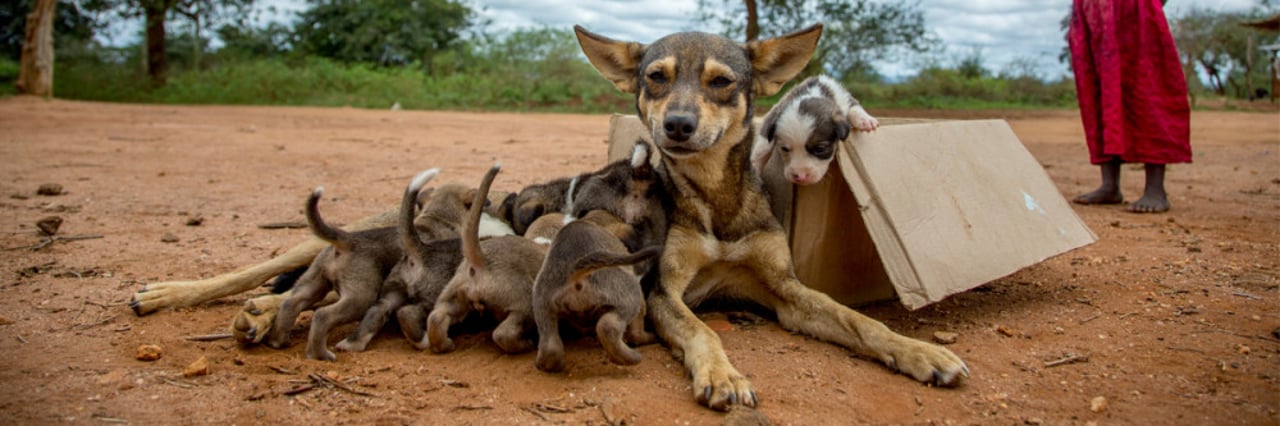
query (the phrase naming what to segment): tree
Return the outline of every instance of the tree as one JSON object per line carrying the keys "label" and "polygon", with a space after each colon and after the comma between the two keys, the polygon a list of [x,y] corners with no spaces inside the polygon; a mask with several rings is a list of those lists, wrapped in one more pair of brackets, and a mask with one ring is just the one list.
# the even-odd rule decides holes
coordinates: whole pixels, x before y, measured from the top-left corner
{"label": "tree", "polygon": [[311,0],[311,8],[301,13],[299,22],[295,26],[296,48],[305,52],[345,62],[365,62],[388,66],[420,61],[429,65],[433,56],[454,46],[461,40],[463,33],[472,23],[476,16],[468,6],[454,0]]}
{"label": "tree", "polygon": [[1257,67],[1257,46],[1277,43],[1280,39],[1277,35],[1258,32],[1240,24],[1255,18],[1257,14],[1225,13],[1196,8],[1172,20],[1171,29],[1190,77],[1197,66],[1208,79],[1209,88],[1218,95],[1227,95],[1230,88],[1231,94],[1238,97],[1248,96],[1252,90],[1252,83],[1257,75],[1265,72],[1265,67]]}
{"label": "tree", "polygon": [[20,65],[19,77],[16,85],[19,93],[50,97],[53,93],[54,52],[53,31],[53,23],[55,15],[56,0],[38,0],[34,8],[27,17],[25,27],[25,42],[23,46]]}
{"label": "tree", "polygon": [[[97,29],[91,15],[93,11],[87,10],[74,1],[63,1],[58,4],[53,22],[55,49],[59,49],[70,44],[88,44],[92,39]],[[25,40],[25,30],[26,18],[36,2],[35,0],[22,0],[20,1],[0,2],[0,54],[17,61],[20,57]]]}
{"label": "tree", "polygon": [[[732,38],[756,27],[761,34],[777,35],[820,22],[824,24],[824,33],[812,61],[800,77],[825,72],[840,78],[850,75],[875,75],[872,61],[889,58],[904,51],[925,52],[936,42],[926,31],[923,14],[916,3],[894,2],[879,3],[869,0],[745,0],[698,0],[698,20],[724,27],[724,33]],[[753,9],[759,23],[751,19]]]}
{"label": "tree", "polygon": [[169,66],[166,50],[167,31],[166,25],[171,15],[179,15],[191,20],[196,29],[194,38],[199,39],[199,28],[225,14],[230,10],[236,13],[243,13],[251,7],[255,0],[86,0],[97,8],[104,10],[113,10],[119,17],[130,18],[142,17],[144,21],[144,48],[147,73],[155,85],[165,85]]}

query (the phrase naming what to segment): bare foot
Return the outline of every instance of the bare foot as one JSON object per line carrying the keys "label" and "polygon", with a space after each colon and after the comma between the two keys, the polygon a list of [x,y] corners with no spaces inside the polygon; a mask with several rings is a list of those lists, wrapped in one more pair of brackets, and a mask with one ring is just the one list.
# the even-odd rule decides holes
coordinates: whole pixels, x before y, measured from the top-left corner
{"label": "bare foot", "polygon": [[1136,213],[1160,213],[1168,211],[1171,207],[1167,197],[1162,194],[1144,194],[1144,196],[1128,206],[1127,210]]}
{"label": "bare foot", "polygon": [[1106,188],[1099,188],[1091,192],[1079,195],[1072,199],[1074,203],[1087,205],[1100,204],[1119,204],[1123,202],[1123,196],[1119,191]]}

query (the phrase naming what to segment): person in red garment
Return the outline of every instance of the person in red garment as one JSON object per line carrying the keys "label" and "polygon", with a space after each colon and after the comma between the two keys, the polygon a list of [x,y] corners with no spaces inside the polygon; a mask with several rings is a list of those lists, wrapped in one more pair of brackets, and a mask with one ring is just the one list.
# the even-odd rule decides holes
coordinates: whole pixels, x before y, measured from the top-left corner
{"label": "person in red garment", "polygon": [[1127,206],[1129,211],[1144,213],[1165,212],[1171,207],[1163,184],[1167,164],[1191,162],[1190,133],[1190,114],[1186,82],[1175,45],[1164,14],[1162,0],[1074,0],[1068,36],[1079,104],[1091,162],[1100,166],[1103,183],[1096,190],[1076,197],[1073,201],[1083,204],[1121,204],[1124,200],[1119,186],[1121,165],[1125,163],[1145,163],[1146,182],[1143,197]]}

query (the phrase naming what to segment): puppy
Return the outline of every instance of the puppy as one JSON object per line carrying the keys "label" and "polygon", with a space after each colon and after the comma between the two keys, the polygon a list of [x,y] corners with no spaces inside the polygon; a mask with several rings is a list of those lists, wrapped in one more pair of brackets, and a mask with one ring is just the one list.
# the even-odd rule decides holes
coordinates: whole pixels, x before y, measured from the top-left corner
{"label": "puppy", "polygon": [[[461,244],[456,228],[462,222],[474,200],[475,190],[458,185],[446,185],[431,191],[431,196],[425,197],[421,214],[414,212],[424,185],[439,172],[436,168],[418,174],[407,187],[402,199],[398,232],[404,255],[391,271],[375,304],[367,310],[360,324],[352,335],[337,344],[337,349],[351,352],[363,351],[369,342],[381,329],[390,315],[395,314],[406,338],[413,343],[419,342],[424,334],[425,308],[431,307],[462,261]],[[428,233],[418,231],[424,226],[435,231]]]}
{"label": "puppy", "polygon": [[[664,195],[661,177],[654,169],[650,160],[652,151],[648,144],[642,141],[636,141],[630,158],[613,162],[580,183],[566,208],[570,216],[585,217],[586,213],[593,210],[605,210],[633,228],[623,240],[630,251],[635,251],[644,247],[661,246],[666,238],[667,212],[670,204]],[[639,262],[636,269],[639,275],[648,269],[648,262]]]}
{"label": "puppy", "polygon": [[312,307],[333,289],[340,297],[333,304],[317,309],[311,323],[306,352],[308,359],[332,361],[337,358],[327,347],[327,335],[334,326],[359,319],[377,299],[386,276],[403,254],[396,236],[396,228],[389,227],[357,232],[349,232],[329,226],[320,216],[317,206],[323,192],[323,188],[316,188],[307,200],[306,215],[310,228],[315,236],[332,244],[317,256],[292,290],[291,295],[282,302],[267,340],[269,345],[276,348],[283,348],[289,344],[289,335],[299,314],[304,310]]}
{"label": "puppy", "polygon": [[541,371],[554,372],[564,369],[564,348],[559,331],[561,319],[578,326],[593,327],[611,362],[622,365],[633,365],[640,362],[641,354],[625,344],[624,337],[636,345],[653,342],[653,336],[644,330],[644,297],[639,278],[630,269],[620,267],[658,256],[661,247],[648,247],[631,255],[621,240],[630,237],[632,227],[605,210],[592,210],[583,217],[564,226],[554,240],[533,287],[533,309],[539,337],[536,365]]}
{"label": "puppy", "polygon": [[620,91],[635,94],[637,112],[660,153],[663,194],[671,205],[664,249],[658,261],[658,286],[649,292],[645,306],[659,336],[683,362],[691,378],[695,399],[713,409],[726,410],[736,404],[755,406],[759,400],[748,379],[731,365],[716,333],[696,317],[691,308],[715,296],[748,300],[775,311],[782,327],[842,345],[862,355],[883,361],[890,367],[920,381],[948,385],[958,385],[969,372],[963,361],[948,349],[891,332],[884,324],[862,315],[803,284],[797,277],[784,230],[771,212],[760,179],[751,166],[755,96],[772,95],[805,67],[820,38],[821,25],[781,36],[742,44],[717,35],[694,32],[672,34],[650,44],[612,40],[575,26],[576,37],[591,64]]}
{"label": "puppy", "polygon": [[[524,235],[529,225],[543,215],[558,212],[572,215],[573,212],[567,211],[569,200],[576,196],[580,199],[593,199],[592,195],[578,196],[583,190],[589,191],[602,185],[599,190],[620,193],[634,192],[638,196],[649,196],[653,192],[661,189],[647,183],[653,181],[651,165],[629,165],[639,160],[648,161],[651,152],[641,140],[640,147],[633,151],[633,159],[615,161],[598,170],[581,174],[574,177],[559,178],[545,183],[531,185],[521,190],[515,197],[507,199],[507,203],[500,211],[510,212],[512,226],[517,234]],[[629,212],[618,210],[628,208],[622,205],[608,206],[613,213],[621,217],[634,219],[644,216],[644,212],[637,210]],[[633,171],[640,177],[633,182],[642,187],[632,189],[624,187]],[[583,212],[600,207],[593,205],[583,204]],[[622,201],[622,197],[607,197],[607,201]],[[655,222],[652,226],[664,226]],[[631,203],[632,207],[638,203]]]}
{"label": "puppy", "polygon": [[493,341],[506,353],[518,353],[531,350],[535,344],[529,335],[535,327],[531,309],[531,295],[533,282],[547,250],[545,246],[519,236],[502,236],[480,241],[477,235],[481,213],[480,207],[488,193],[493,180],[500,168],[495,165],[485,176],[478,190],[462,235],[461,249],[464,259],[438,298],[427,320],[427,333],[417,347],[429,348],[436,353],[450,352],[456,347],[448,334],[451,326],[463,320],[473,311],[490,315],[500,322],[492,334]]}
{"label": "puppy", "polygon": [[765,116],[752,151],[752,164],[757,174],[761,173],[774,151],[779,152],[784,165],[785,176],[795,184],[809,185],[817,182],[823,178],[839,144],[848,137],[851,129],[871,132],[879,126],[878,120],[867,113],[860,103],[839,83],[827,76],[814,76],[793,87]]}

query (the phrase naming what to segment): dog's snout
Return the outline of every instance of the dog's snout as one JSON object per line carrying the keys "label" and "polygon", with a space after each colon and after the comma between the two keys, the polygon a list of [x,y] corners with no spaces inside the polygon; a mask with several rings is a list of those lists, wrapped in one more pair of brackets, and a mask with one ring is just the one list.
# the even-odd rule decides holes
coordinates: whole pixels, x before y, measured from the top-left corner
{"label": "dog's snout", "polygon": [[688,141],[692,136],[696,130],[698,125],[696,116],[688,113],[671,113],[664,118],[663,126],[666,136],[673,141],[682,142]]}

